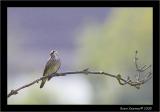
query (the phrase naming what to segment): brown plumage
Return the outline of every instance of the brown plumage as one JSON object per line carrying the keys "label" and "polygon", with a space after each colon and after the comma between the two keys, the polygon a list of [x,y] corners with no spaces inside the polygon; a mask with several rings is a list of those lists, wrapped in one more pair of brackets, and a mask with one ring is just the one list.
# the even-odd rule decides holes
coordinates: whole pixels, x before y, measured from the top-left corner
{"label": "brown plumage", "polygon": [[[59,57],[57,51],[52,50],[50,53],[50,58],[46,64],[45,67],[43,74],[43,76],[46,76],[57,72],[59,69],[61,65]],[[47,79],[43,79],[41,83],[40,87],[41,89],[44,85]],[[50,79],[51,78],[48,78],[48,82]]]}

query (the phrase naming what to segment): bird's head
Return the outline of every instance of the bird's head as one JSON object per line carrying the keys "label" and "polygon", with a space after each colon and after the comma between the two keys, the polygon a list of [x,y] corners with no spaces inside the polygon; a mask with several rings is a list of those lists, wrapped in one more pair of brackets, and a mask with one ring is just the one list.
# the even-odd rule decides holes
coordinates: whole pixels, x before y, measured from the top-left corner
{"label": "bird's head", "polygon": [[50,55],[51,57],[57,55],[59,53],[57,51],[53,50],[51,50]]}

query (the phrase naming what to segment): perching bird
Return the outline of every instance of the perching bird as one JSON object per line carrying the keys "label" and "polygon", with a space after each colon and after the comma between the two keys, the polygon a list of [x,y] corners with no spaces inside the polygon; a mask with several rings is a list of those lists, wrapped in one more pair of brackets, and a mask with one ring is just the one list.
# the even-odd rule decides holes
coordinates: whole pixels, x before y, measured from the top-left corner
{"label": "perching bird", "polygon": [[[44,73],[43,71],[43,76],[46,76],[57,72],[59,69],[61,65],[60,59],[58,55],[58,52],[54,50],[53,49],[50,53],[50,57],[48,61],[45,66]],[[41,83],[40,87],[41,89],[44,85],[47,79],[43,79]],[[50,79],[51,78],[48,78],[48,82]]]}

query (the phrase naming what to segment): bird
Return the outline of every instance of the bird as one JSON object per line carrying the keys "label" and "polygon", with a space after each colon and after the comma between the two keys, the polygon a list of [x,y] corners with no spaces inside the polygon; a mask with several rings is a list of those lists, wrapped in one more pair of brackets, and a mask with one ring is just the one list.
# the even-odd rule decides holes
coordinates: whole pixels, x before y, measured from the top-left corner
{"label": "bird", "polygon": [[[43,76],[47,76],[57,72],[59,69],[61,65],[61,64],[59,56],[58,51],[54,50],[51,50],[50,54],[50,58],[48,60],[45,66],[44,73],[43,71]],[[47,79],[46,77],[44,80],[43,78],[40,86],[41,89],[43,87]],[[48,82],[51,78],[50,76],[48,79]]]}

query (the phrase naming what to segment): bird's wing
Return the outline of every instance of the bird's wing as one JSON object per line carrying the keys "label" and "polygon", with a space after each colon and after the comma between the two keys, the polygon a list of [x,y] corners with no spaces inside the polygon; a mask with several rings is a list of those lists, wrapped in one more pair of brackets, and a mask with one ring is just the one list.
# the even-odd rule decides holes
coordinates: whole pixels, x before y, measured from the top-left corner
{"label": "bird's wing", "polygon": [[[55,70],[53,71],[52,72],[52,73],[56,73],[59,69],[61,65],[61,64],[60,60],[56,60],[54,64],[52,65],[56,67],[50,69]],[[48,77],[48,82],[51,78],[52,77]],[[50,72],[49,74],[51,74]]]}
{"label": "bird's wing", "polygon": [[[44,70],[43,76],[47,74],[48,75],[52,73],[56,73],[60,67],[60,60],[52,60],[50,59],[47,63]],[[58,65],[57,66],[57,64],[58,64]],[[58,67],[55,67],[56,66]]]}
{"label": "bird's wing", "polygon": [[45,66],[44,73],[43,71],[43,76],[45,76],[52,65],[53,64],[52,60],[49,59]]}

